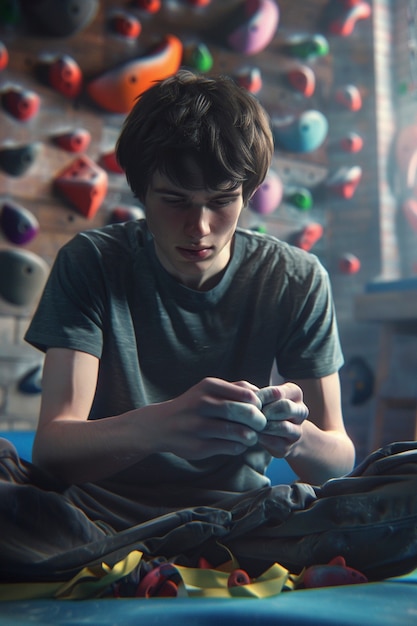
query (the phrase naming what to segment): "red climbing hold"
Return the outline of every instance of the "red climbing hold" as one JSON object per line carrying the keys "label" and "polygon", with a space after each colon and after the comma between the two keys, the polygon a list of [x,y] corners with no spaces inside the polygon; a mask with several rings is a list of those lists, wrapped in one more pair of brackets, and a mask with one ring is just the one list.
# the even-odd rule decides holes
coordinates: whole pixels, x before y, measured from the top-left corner
{"label": "red climbing hold", "polygon": [[345,253],[339,260],[339,268],[341,273],[351,275],[356,274],[360,269],[361,265],[360,261],[354,254],[350,253]]}
{"label": "red climbing hold", "polygon": [[334,558],[326,565],[316,565],[308,567],[305,571],[302,580],[304,588],[314,588],[343,585],[364,583],[368,581],[367,577],[357,570],[347,566],[344,558],[340,556]]}
{"label": "red climbing hold", "polygon": [[311,97],[314,93],[316,84],[315,79],[315,75],[312,69],[305,65],[301,65],[290,70],[287,75],[288,80],[290,84],[295,90],[299,92],[307,98]]}
{"label": "red climbing hold", "polygon": [[87,148],[90,143],[91,139],[91,135],[89,131],[83,128],[79,128],[56,135],[54,139],[57,145],[63,149],[69,152],[84,152]]}
{"label": "red climbing hold", "polygon": [[304,227],[296,236],[294,240],[294,245],[306,251],[310,251],[317,241],[322,237],[323,233],[323,228],[321,224],[315,223],[311,223]]}
{"label": "red climbing hold", "polygon": [[54,182],[56,190],[61,194],[88,219],[92,218],[96,214],[106,195],[108,186],[108,177],[106,172],[89,158],[83,154],[57,175]]}
{"label": "red climbing hold", "polygon": [[236,569],[232,571],[228,578],[227,584],[229,588],[239,586],[250,584],[251,580],[248,574],[245,570],[240,569]]}
{"label": "red climbing hold", "polygon": [[140,21],[134,16],[130,14],[120,11],[113,14],[111,19],[111,23],[112,27],[116,33],[120,35],[129,39],[136,39],[140,35],[142,28]]}
{"label": "red climbing hold", "polygon": [[68,98],[74,98],[78,96],[81,90],[83,78],[80,67],[74,59],[67,55],[62,56],[54,59],[47,66],[47,79],[51,87],[63,95]]}
{"label": "red climbing hold", "polygon": [[363,141],[362,137],[358,134],[354,132],[350,132],[344,137],[340,141],[340,145],[342,149],[346,152],[351,153],[356,153],[361,151],[363,147]]}
{"label": "red climbing hold", "polygon": [[4,91],[1,98],[2,104],[6,111],[11,115],[20,121],[27,121],[34,117],[38,113],[40,106],[40,97],[33,91],[29,89],[23,89],[19,87],[11,87]]}
{"label": "red climbing hold", "polygon": [[360,92],[358,88],[354,85],[346,85],[336,91],[335,98],[336,102],[340,104],[347,109],[353,112],[360,110],[362,107],[362,97]]}
{"label": "red climbing hold", "polygon": [[342,167],[331,176],[327,183],[327,187],[335,194],[345,199],[349,199],[353,197],[360,182],[362,177],[362,168],[359,166],[353,166],[351,167]]}
{"label": "red climbing hold", "polygon": [[117,160],[115,150],[111,150],[113,151],[107,152],[102,154],[100,158],[100,164],[108,171],[113,173],[122,174],[124,173],[124,171],[119,164]]}
{"label": "red climbing hold", "polygon": [[9,60],[8,50],[7,49],[3,42],[0,42],[0,71],[6,68],[8,64]]}
{"label": "red climbing hold", "polygon": [[348,1],[344,0],[339,4],[341,5],[339,14],[335,19],[330,22],[329,30],[332,34],[346,37],[352,34],[358,20],[370,18],[371,13],[371,8],[369,4],[360,0],[354,0]]}

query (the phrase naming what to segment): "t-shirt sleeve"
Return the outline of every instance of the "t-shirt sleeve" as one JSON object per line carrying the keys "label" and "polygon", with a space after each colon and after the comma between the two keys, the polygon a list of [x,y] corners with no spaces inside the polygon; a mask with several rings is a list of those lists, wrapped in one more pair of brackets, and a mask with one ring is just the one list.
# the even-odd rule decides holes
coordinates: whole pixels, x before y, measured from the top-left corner
{"label": "t-shirt sleeve", "polygon": [[277,349],[277,367],[280,374],[287,379],[318,378],[329,375],[339,370],[344,362],[339,336],[331,287],[328,273],[318,260],[314,257],[315,262],[311,264],[309,272],[304,276],[302,281],[292,283],[289,287],[287,294],[292,313],[290,326],[287,332],[282,335],[283,339]]}
{"label": "t-shirt sleeve", "polygon": [[100,357],[102,350],[103,311],[106,291],[99,251],[91,241],[81,235],[77,236],[60,250],[53,265],[41,299],[25,335],[25,341],[45,352],[50,346],[78,350]]}

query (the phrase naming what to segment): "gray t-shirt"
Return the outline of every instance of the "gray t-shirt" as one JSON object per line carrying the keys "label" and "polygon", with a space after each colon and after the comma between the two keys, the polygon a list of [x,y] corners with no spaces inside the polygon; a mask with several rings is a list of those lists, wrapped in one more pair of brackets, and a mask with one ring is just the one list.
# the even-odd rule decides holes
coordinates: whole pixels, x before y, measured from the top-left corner
{"label": "gray t-shirt", "polygon": [[[195,291],[179,283],[160,264],[155,253],[152,237],[143,220],[111,225],[77,234],[58,254],[43,295],[26,335],[26,341],[42,350],[52,347],[62,347],[87,352],[100,358],[98,385],[89,419],[103,418],[177,396],[206,376],[220,377],[230,381],[247,380],[260,387],[268,385],[274,358],[279,372],[287,380],[326,376],[338,370],[343,363],[327,273],[316,257],[270,236],[240,229],[236,232],[232,259],[218,284],[209,291]],[[124,487],[141,484],[147,488],[165,481],[171,494],[173,484],[188,484],[203,494],[205,489],[242,492],[269,484],[263,473],[271,457],[263,450],[256,446],[240,457],[217,457],[197,462],[189,462],[169,454],[151,456],[121,474],[116,480]]]}

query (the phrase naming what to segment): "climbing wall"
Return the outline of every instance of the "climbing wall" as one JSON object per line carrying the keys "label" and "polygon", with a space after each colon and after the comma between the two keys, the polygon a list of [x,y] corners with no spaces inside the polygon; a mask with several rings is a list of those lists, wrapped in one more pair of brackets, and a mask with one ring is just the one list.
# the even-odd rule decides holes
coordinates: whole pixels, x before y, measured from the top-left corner
{"label": "climbing wall", "polygon": [[[122,123],[137,94],[154,80],[171,74],[181,65],[203,73],[227,73],[259,99],[270,114],[276,149],[270,173],[242,217],[242,226],[270,233],[318,255],[331,274],[346,357],[373,359],[373,333],[361,334],[352,317],[352,297],[380,271],[381,254],[378,215],[379,195],[374,60],[374,27],[372,2],[349,0],[119,0],[10,0],[0,2],[0,347],[4,347],[3,369],[0,362],[0,385],[3,395],[0,420],[7,428],[26,427],[36,422],[35,404],[39,393],[39,356],[22,345],[22,336],[57,250],[78,231],[122,219],[132,219],[141,214],[114,159],[114,146]],[[359,447],[364,444],[371,385],[364,386],[361,397],[352,402],[355,379],[347,369],[342,377],[346,422]]]}

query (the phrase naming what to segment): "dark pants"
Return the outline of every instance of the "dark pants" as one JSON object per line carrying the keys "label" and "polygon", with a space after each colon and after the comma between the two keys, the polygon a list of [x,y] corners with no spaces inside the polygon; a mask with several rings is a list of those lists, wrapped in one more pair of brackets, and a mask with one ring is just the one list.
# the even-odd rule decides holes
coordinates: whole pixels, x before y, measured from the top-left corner
{"label": "dark pants", "polygon": [[[141,550],[148,559],[163,558],[194,566],[202,555],[215,566],[227,559],[225,545],[252,576],[256,576],[276,561],[294,573],[306,566],[326,563],[336,556],[344,556],[348,564],[375,580],[404,573],[417,567],[417,442],[396,443],[374,452],[349,476],[332,480],[319,487],[298,483],[264,488],[244,494],[233,494],[214,505],[183,508],[166,512],[132,525],[127,522],[133,515],[129,512],[122,530],[111,525],[113,518],[120,522],[120,512],[113,511],[120,503],[118,495],[106,493],[93,485],[67,487],[30,463],[20,460],[14,447],[6,440],[0,438],[0,581],[47,581],[68,580],[85,566],[104,561],[111,566],[133,550]],[[87,507],[82,507],[84,493]],[[94,494],[98,498],[94,507]]]}

